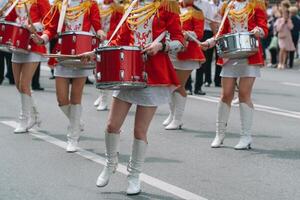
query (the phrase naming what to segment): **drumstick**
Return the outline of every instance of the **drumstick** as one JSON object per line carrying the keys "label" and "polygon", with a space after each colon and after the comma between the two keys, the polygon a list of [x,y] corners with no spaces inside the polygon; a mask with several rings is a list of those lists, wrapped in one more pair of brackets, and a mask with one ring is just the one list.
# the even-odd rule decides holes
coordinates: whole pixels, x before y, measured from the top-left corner
{"label": "drumstick", "polygon": [[228,6],[223,17],[217,33],[216,32],[215,39],[217,39],[218,38],[224,25],[225,21],[230,10],[230,8],[232,4],[234,1],[231,1],[228,5]]}
{"label": "drumstick", "polygon": [[57,32],[59,34],[61,33],[63,26],[66,13],[68,5],[69,5],[70,1],[71,0],[63,0],[62,5],[62,6],[59,19],[58,23]]}
{"label": "drumstick", "polygon": [[30,24],[33,30],[33,33],[36,34],[37,32],[33,24],[32,19],[29,12],[26,2],[24,2],[25,10],[27,14],[29,24]]}
{"label": "drumstick", "polygon": [[1,18],[2,14],[7,8],[11,2],[9,1],[3,6],[4,7],[0,9],[0,16]]}
{"label": "drumstick", "polygon": [[133,0],[132,2],[126,11],[118,24],[110,38],[105,46],[108,46],[111,41],[119,30],[127,18],[130,14],[133,9],[133,8],[138,0]]}
{"label": "drumstick", "polygon": [[191,34],[190,33],[186,31],[185,33],[195,42],[199,45],[202,46],[201,42]]}
{"label": "drumstick", "polygon": [[19,1],[20,0],[15,0],[15,1],[5,12],[5,13],[1,16],[5,18],[6,17],[10,14],[10,13],[15,7]]}
{"label": "drumstick", "polygon": [[166,31],[162,32],[152,43],[158,43],[165,37],[166,33]]}

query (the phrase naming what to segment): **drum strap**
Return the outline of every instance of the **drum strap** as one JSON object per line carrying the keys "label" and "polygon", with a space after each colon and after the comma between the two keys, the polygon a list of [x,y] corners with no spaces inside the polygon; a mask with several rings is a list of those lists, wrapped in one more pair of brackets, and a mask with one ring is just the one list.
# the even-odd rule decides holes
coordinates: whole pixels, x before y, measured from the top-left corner
{"label": "drum strap", "polygon": [[221,30],[222,30],[226,19],[229,13],[231,7],[234,1],[235,0],[232,0],[228,5],[226,9],[225,13],[222,19],[221,23],[217,32],[215,36],[215,38],[216,40],[219,36],[221,32]]}
{"label": "drum strap", "polygon": [[5,12],[2,16],[4,18],[6,18],[15,7],[18,3],[19,1],[20,0],[15,0],[15,1]]}
{"label": "drum strap", "polygon": [[62,6],[59,19],[57,30],[57,33],[60,34],[62,30],[63,26],[66,13],[68,5],[70,4],[70,0],[63,0]]}
{"label": "drum strap", "polygon": [[133,0],[129,7],[127,9],[120,21],[115,29],[113,33],[108,41],[105,46],[108,46],[111,41],[119,30],[127,18],[129,16],[135,5],[138,0]]}

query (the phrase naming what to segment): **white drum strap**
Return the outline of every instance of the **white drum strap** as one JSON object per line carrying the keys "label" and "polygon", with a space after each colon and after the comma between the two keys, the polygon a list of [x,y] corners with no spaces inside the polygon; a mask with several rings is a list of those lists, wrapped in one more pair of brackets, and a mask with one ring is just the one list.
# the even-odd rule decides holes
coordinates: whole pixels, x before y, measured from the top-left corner
{"label": "white drum strap", "polygon": [[19,1],[20,0],[15,0],[15,1],[4,13],[1,17],[6,18],[15,7],[18,3]]}
{"label": "white drum strap", "polygon": [[129,16],[135,5],[138,0],[136,0],[132,1],[132,2],[124,14],[117,26],[113,33],[108,41],[105,46],[108,46],[111,41],[119,30],[127,18]]}
{"label": "white drum strap", "polygon": [[221,32],[221,30],[222,30],[226,19],[229,13],[230,9],[230,8],[232,5],[234,1],[235,0],[232,0],[228,5],[226,9],[225,13],[223,17],[217,33],[215,36],[215,38],[216,40],[219,36]]}
{"label": "white drum strap", "polygon": [[58,22],[57,33],[60,34],[62,30],[63,26],[66,13],[68,5],[70,4],[70,0],[63,0],[62,7],[60,14],[59,20]]}

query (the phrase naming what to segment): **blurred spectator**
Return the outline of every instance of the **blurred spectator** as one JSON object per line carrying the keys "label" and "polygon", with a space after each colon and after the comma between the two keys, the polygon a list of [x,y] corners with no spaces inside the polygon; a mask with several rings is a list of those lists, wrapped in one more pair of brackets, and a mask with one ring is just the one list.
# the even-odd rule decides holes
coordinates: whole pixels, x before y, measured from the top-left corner
{"label": "blurred spectator", "polygon": [[[7,68],[7,71],[5,77],[9,79],[9,84],[14,84],[14,79],[12,71],[12,65],[11,60],[12,54],[7,52],[1,51],[0,52],[0,83],[1,85],[4,79],[5,63]],[[5,62],[6,60],[6,64]]]}
{"label": "blurred spectator", "polygon": [[[294,6],[292,7],[289,8],[289,9],[291,16],[292,23],[293,25],[293,29],[291,31],[292,36],[292,40],[296,49],[297,49],[298,41],[299,41],[300,23],[300,16],[298,14],[298,8]],[[290,51],[289,56],[289,67],[292,68],[294,63],[295,51]]]}
{"label": "blurred spectator", "polygon": [[37,90],[42,91],[45,89],[40,86],[40,80],[39,82],[40,78],[40,68],[41,64],[40,62],[36,70],[32,79],[32,84],[31,82],[32,90]]}
{"label": "blurred spectator", "polygon": [[278,33],[278,39],[280,51],[279,54],[279,60],[278,69],[284,69],[287,57],[287,52],[290,51],[295,51],[295,47],[293,42],[292,39],[291,31],[293,28],[293,24],[291,19],[289,15],[289,11],[283,6],[281,11],[282,13],[282,17],[276,20],[275,24],[274,25],[275,29]]}

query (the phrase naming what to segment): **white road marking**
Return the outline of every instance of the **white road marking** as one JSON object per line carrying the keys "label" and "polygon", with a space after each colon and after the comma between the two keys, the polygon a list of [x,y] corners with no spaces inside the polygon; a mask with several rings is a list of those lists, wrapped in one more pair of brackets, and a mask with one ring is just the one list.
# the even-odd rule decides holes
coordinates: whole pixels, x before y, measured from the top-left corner
{"label": "white road marking", "polygon": [[298,83],[284,82],[283,82],[280,84],[291,86],[300,87],[300,84]]}
{"label": "white road marking", "polygon": [[[260,111],[277,115],[299,119],[300,119],[300,112],[292,111],[278,108],[274,107],[267,106],[256,104],[254,104],[255,110],[256,110]],[[189,95],[188,97],[192,99],[200,100],[210,102],[217,103],[219,102],[219,98],[211,96],[193,96]],[[234,104],[231,106],[237,107],[239,106]]]}
{"label": "white road marking", "polygon": [[[168,183],[158,179],[150,176],[146,174],[142,173],[140,176],[141,181],[145,182],[151,186],[163,191],[174,195],[180,198],[188,200],[207,200],[207,199],[191,192]],[[30,134],[35,137],[43,140],[47,142],[55,145],[64,149],[66,148],[67,143],[58,139],[43,133],[33,129],[31,129]],[[80,156],[102,165],[105,165],[105,158],[81,148],[79,148],[79,151],[75,153]],[[117,170],[119,172],[125,175],[127,175],[128,174],[126,165],[119,164]],[[0,121],[1,123],[11,127],[16,128],[18,124],[14,121]]]}

